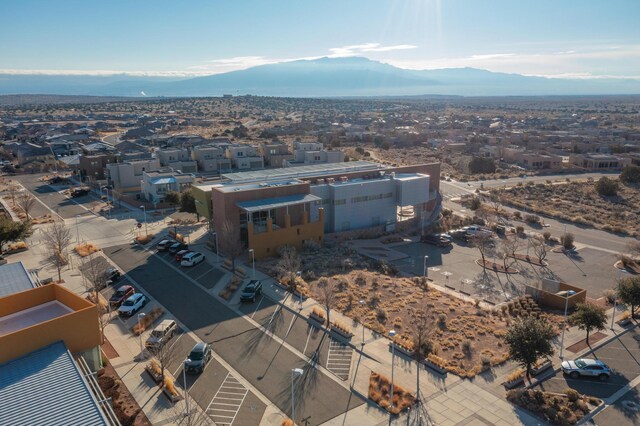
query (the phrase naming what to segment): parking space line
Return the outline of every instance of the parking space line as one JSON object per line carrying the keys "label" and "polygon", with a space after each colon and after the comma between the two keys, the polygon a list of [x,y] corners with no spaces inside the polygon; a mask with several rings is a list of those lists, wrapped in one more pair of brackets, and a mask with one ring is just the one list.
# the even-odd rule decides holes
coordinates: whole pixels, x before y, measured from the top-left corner
{"label": "parking space line", "polygon": [[[235,377],[228,373],[218,390],[205,410],[206,414],[218,425],[232,425],[248,393],[248,389],[241,384]],[[233,413],[233,415],[227,415],[227,413]],[[234,407],[232,409],[225,407]]]}
{"label": "parking space line", "polygon": [[302,353],[305,354],[306,352],[307,347],[310,340],[311,335],[313,330],[313,327],[309,327],[308,332],[308,333],[305,345],[303,350]]}
{"label": "parking space line", "polygon": [[250,318],[251,318],[252,320],[255,315],[265,297],[264,295],[261,295],[261,297],[253,313]]}
{"label": "parking space line", "polygon": [[207,271],[195,278],[193,279],[198,280],[213,270],[215,268],[211,267],[213,268],[209,268]]}
{"label": "parking space line", "polygon": [[349,378],[349,374],[351,367],[352,349],[343,343],[330,337],[330,341],[327,359],[326,368],[342,380],[346,380]]}

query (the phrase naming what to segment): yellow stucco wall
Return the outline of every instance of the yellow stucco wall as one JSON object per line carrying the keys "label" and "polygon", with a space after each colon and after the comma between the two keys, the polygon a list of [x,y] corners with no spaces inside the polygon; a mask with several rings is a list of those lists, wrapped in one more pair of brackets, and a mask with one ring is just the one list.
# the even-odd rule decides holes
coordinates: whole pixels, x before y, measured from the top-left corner
{"label": "yellow stucco wall", "polygon": [[[253,224],[248,222],[248,247],[254,250],[256,259],[277,255],[279,248],[286,245],[293,246],[297,248],[301,248],[305,240],[313,240],[319,244],[323,244],[324,238],[324,209],[320,208],[318,211],[319,215],[318,220],[313,222],[308,222],[308,211],[302,225],[288,226],[275,230],[271,228],[271,217],[267,222],[267,232],[253,234]],[[285,217],[285,223],[290,225],[290,218]]]}

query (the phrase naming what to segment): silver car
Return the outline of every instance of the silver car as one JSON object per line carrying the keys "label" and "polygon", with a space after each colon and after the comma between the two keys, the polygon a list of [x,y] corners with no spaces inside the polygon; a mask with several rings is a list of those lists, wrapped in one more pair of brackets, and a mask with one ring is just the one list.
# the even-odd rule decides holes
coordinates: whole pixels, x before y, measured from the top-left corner
{"label": "silver car", "polygon": [[576,379],[582,376],[596,377],[602,380],[607,380],[611,375],[611,371],[609,367],[601,361],[592,359],[583,358],[572,361],[566,361],[562,362],[561,367],[564,374],[568,374],[572,378]]}

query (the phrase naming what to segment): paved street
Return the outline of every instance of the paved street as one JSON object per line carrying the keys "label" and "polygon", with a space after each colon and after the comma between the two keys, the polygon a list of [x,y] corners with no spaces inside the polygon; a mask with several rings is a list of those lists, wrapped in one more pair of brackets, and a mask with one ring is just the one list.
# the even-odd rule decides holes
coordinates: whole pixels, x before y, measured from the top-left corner
{"label": "paved street", "polygon": [[[348,390],[318,370],[312,367],[282,344],[270,337],[244,317],[240,317],[234,312],[177,271],[178,267],[171,267],[152,254],[136,246],[109,247],[103,251],[150,294],[169,310],[184,324],[204,341],[212,344],[216,352],[248,381],[286,413],[290,413],[291,399],[290,380],[291,368],[298,367],[306,371],[296,382],[296,417],[310,417],[310,424],[320,424],[364,402],[357,399],[350,399]],[[277,330],[281,334],[286,323],[285,313],[281,320],[277,320]],[[255,320],[264,323],[266,315]]]}

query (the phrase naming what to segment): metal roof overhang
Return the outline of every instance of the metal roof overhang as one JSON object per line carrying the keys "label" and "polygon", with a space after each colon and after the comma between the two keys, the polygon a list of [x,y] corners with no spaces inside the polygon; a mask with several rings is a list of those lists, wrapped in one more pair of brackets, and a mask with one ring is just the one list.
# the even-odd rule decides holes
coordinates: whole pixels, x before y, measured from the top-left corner
{"label": "metal roof overhang", "polygon": [[269,210],[284,207],[308,203],[321,200],[321,198],[317,196],[309,194],[301,194],[297,195],[251,201],[238,202],[236,206],[247,213],[251,213],[259,211]]}

